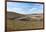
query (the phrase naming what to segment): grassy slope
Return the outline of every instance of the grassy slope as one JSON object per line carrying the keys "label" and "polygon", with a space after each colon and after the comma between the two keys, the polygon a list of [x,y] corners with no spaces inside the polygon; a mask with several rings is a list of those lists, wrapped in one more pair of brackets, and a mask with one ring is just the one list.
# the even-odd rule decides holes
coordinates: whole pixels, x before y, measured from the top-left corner
{"label": "grassy slope", "polygon": [[26,29],[32,29],[39,28],[43,28],[43,21],[37,21],[33,19],[30,21],[23,21],[11,20],[7,19],[7,30],[15,30]]}
{"label": "grassy slope", "polygon": [[19,21],[20,22],[13,20],[8,20],[7,25],[8,30],[14,30],[25,29],[32,29],[39,28],[43,28],[43,21],[33,21],[35,20],[23,22]]}

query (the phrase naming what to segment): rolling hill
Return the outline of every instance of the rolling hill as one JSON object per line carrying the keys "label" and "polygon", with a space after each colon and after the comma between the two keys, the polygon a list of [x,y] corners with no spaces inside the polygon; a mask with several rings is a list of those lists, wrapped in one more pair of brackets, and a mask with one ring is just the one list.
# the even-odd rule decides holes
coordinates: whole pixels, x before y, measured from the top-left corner
{"label": "rolling hill", "polygon": [[[30,29],[28,30],[32,29],[36,29],[39,28],[43,29],[43,17],[40,17],[44,15],[42,14],[41,16],[37,16],[37,17],[30,14],[25,15],[16,13],[14,12],[7,12],[7,29],[8,31],[19,30],[25,30]],[[36,15],[41,15],[39,14],[33,14]]]}

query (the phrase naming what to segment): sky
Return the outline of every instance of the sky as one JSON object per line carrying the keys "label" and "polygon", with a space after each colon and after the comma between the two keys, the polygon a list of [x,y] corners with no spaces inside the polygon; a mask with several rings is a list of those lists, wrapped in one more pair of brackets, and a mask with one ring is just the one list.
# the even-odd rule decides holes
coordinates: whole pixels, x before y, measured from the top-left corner
{"label": "sky", "polygon": [[34,3],[36,4],[32,3],[26,3],[14,2],[7,2],[7,11],[15,12],[21,14],[30,14],[39,13],[43,13],[43,4],[38,4]]}

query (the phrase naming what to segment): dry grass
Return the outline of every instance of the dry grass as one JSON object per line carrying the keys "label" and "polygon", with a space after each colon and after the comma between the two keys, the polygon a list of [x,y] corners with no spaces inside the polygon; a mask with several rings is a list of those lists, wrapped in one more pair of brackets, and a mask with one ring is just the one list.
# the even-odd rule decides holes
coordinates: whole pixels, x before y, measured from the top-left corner
{"label": "dry grass", "polygon": [[[20,15],[20,14],[10,13],[10,11],[7,16],[9,17],[7,18],[7,31],[20,30],[22,29],[23,30],[23,29],[36,29],[36,28],[45,28],[43,27],[43,15],[39,16],[39,17],[32,16],[32,17],[28,16],[27,18],[24,19],[29,19],[30,18],[30,20],[28,21],[27,20],[22,21],[22,20],[15,19],[18,17],[19,18],[19,17],[22,17],[22,18],[25,17],[25,15]],[[13,18],[12,20],[11,18]],[[36,18],[39,18],[39,19]],[[15,18],[14,18],[15,17]],[[29,17],[29,18],[28,17]],[[9,18],[10,18],[10,19]],[[39,20],[40,19],[40,20]]]}
{"label": "dry grass", "polygon": [[25,29],[32,29],[39,28],[43,28],[43,20],[41,21],[37,21],[33,19],[34,20],[29,21],[25,21],[13,20],[7,20],[7,30],[14,30]]}

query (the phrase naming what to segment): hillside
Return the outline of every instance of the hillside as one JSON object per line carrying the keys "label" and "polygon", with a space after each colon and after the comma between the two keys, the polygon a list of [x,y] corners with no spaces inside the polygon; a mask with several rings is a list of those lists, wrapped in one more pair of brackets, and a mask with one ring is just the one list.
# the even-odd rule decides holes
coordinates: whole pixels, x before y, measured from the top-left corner
{"label": "hillside", "polygon": [[42,30],[43,26],[43,19],[44,18],[40,17],[44,15],[39,16],[39,17],[32,16],[31,13],[29,17],[29,15],[24,15],[13,12],[7,12],[7,29],[8,31],[11,30],[9,31],[13,30],[11,31],[16,30],[21,30],[32,29],[41,28]]}
{"label": "hillside", "polygon": [[22,16],[26,16],[24,15],[13,12],[7,12],[7,17],[10,18],[14,18],[18,17],[18,18]]}

